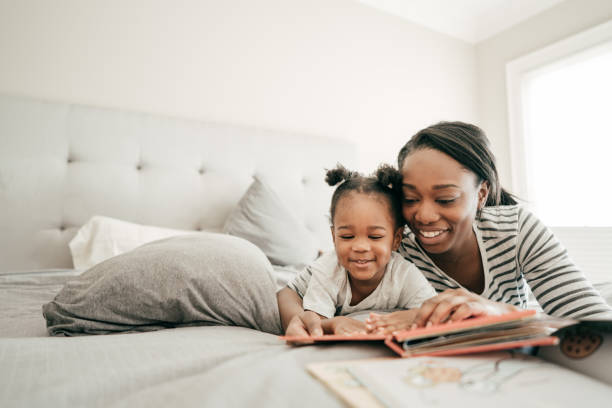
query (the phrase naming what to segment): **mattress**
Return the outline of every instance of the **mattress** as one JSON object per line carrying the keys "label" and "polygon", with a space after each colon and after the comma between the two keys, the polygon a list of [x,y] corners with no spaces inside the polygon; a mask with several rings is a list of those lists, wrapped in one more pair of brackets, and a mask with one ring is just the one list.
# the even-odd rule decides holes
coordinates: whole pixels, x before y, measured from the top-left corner
{"label": "mattress", "polygon": [[391,352],[382,344],[337,344],[295,347],[288,346],[273,335],[245,328],[213,326],[167,329],[154,332],[72,337],[47,337],[41,306],[53,298],[65,282],[80,273],[73,270],[54,270],[0,274],[0,406],[55,407],[191,406],[206,407],[228,406],[305,407],[341,407],[341,402],[303,369],[307,363],[315,362],[392,356]]}

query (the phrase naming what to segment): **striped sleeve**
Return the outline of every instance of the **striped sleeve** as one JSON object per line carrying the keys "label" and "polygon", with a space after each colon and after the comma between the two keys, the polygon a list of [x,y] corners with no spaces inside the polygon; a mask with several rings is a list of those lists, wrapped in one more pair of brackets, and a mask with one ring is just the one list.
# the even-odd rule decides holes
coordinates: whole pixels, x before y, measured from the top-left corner
{"label": "striped sleeve", "polygon": [[550,315],[562,317],[581,318],[597,317],[611,314],[612,310],[571,260],[563,247],[557,240],[549,229],[527,210],[520,208],[518,222],[517,261],[530,288],[544,312]]}

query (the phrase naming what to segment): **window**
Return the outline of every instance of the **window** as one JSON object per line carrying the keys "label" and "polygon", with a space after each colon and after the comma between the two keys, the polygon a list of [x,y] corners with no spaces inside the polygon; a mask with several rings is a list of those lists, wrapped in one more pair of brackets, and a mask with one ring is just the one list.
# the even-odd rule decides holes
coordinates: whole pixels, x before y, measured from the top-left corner
{"label": "window", "polygon": [[508,63],[507,72],[510,136],[514,191],[528,202],[528,206],[549,226],[612,226],[612,188],[612,124],[612,21]]}
{"label": "window", "polygon": [[593,281],[610,280],[610,266],[612,262],[612,144],[612,20],[606,23],[508,63],[506,68],[508,92],[509,124],[512,165],[513,189],[532,211],[555,232],[556,236],[567,248],[570,255]]}
{"label": "window", "polygon": [[523,120],[525,155],[527,197],[537,215],[549,226],[612,226],[612,41],[604,46],[599,46],[530,73],[523,78],[522,89]]}

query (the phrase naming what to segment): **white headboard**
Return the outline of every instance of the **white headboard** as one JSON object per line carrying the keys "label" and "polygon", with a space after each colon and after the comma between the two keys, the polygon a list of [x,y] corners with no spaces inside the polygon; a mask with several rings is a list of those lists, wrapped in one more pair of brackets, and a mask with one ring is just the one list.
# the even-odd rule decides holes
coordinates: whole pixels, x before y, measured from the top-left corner
{"label": "white headboard", "polygon": [[0,95],[0,271],[51,268],[68,268],[72,266],[68,243],[81,225],[94,215],[103,215],[141,224],[180,229],[219,230],[232,209],[251,183],[253,173],[264,174],[275,189],[327,248],[331,245],[327,215],[332,189],[324,183],[324,170],[340,162],[349,166],[354,165],[355,149],[351,143],[334,139],[186,120],[152,115]]}

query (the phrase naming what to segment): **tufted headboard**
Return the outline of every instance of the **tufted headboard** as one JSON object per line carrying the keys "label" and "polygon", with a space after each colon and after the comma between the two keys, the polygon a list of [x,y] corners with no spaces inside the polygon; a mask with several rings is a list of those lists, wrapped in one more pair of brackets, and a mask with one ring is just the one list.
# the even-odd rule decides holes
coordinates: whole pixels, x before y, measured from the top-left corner
{"label": "tufted headboard", "polygon": [[293,134],[122,111],[0,95],[0,272],[32,269],[72,267],[68,243],[79,228],[93,215],[102,215],[142,224],[169,228],[218,231],[231,211],[250,184],[255,173],[263,174],[272,186],[318,238],[323,248],[331,247],[327,213],[332,189],[324,183],[324,169],[341,162],[349,166],[354,164],[354,146],[348,142],[316,136]]}

